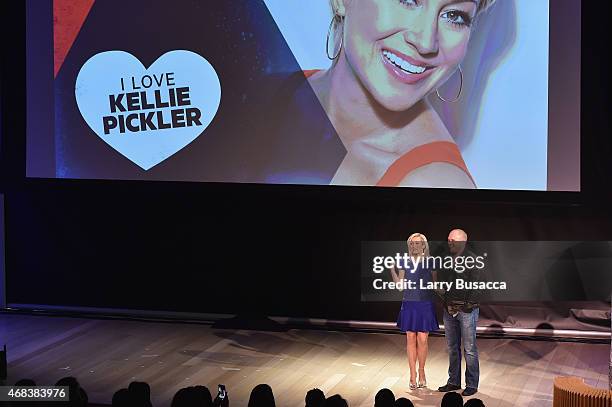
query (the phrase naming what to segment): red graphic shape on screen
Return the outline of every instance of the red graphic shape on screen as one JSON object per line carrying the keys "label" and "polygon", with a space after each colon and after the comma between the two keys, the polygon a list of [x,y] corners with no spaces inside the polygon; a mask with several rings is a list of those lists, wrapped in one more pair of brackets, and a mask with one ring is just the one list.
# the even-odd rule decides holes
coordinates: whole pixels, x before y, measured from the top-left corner
{"label": "red graphic shape on screen", "polygon": [[91,8],[95,0],[53,0],[53,7],[54,39],[54,77],[56,77],[63,63]]}

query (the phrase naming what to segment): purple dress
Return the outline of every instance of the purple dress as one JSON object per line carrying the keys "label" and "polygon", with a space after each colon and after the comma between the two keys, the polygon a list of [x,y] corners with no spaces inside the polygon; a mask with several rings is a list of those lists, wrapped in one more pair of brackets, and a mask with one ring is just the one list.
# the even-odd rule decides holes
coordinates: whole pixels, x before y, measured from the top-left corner
{"label": "purple dress", "polygon": [[412,273],[412,267],[405,267],[404,278],[409,281],[414,281],[416,285],[416,289],[406,289],[403,293],[403,299],[397,322],[397,327],[403,332],[429,332],[438,330],[439,326],[436,315],[432,292],[429,290],[424,290],[420,289],[420,279],[425,284],[432,281],[432,275],[430,270],[419,265],[416,270]]}

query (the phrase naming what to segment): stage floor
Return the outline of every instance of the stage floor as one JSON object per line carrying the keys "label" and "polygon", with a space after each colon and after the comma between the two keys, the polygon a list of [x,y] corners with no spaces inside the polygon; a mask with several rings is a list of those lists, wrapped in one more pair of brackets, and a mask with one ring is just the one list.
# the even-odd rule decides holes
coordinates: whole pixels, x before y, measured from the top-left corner
{"label": "stage floor", "polygon": [[[240,330],[214,329],[207,325],[155,322],[104,320],[0,314],[0,345],[7,343],[9,385],[21,378],[32,378],[39,384],[52,384],[63,376],[75,376],[86,390],[92,402],[110,404],[113,393],[133,380],[146,381],[151,385],[154,407],[169,406],[172,396],[181,387],[204,383],[215,396],[217,384],[225,384],[230,398],[230,407],[246,406],[251,388],[260,383],[268,383],[273,389],[278,407],[302,407],[307,390],[318,386],[327,396],[338,393],[348,400],[350,407],[372,407],[375,393],[381,388],[390,388],[397,397],[408,397],[417,406],[439,406],[442,393],[426,389],[409,392],[408,387],[408,371],[404,336],[400,334],[341,332],[296,329],[281,333]],[[516,406],[550,406],[552,402],[552,380],[557,375],[573,375],[585,378],[588,384],[605,388],[608,382],[609,345],[597,344],[478,338],[481,367],[480,392],[475,396],[484,400],[487,407]],[[446,382],[447,356],[444,337],[431,337],[426,371],[429,388],[434,389]]]}

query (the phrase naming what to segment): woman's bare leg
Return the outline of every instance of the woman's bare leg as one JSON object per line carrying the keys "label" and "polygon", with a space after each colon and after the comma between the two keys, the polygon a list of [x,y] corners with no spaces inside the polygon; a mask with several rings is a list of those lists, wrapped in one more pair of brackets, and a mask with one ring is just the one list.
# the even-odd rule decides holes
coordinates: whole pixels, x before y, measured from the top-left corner
{"label": "woman's bare leg", "polygon": [[428,353],[428,332],[418,332],[416,336],[417,336],[417,350],[418,360],[419,368],[418,366],[419,378],[419,382],[426,382],[425,370],[425,366]]}
{"label": "woman's bare leg", "polygon": [[416,369],[417,355],[417,336],[416,332],[407,331],[407,349],[408,361],[410,373],[410,383],[416,383],[416,377],[417,373]]}

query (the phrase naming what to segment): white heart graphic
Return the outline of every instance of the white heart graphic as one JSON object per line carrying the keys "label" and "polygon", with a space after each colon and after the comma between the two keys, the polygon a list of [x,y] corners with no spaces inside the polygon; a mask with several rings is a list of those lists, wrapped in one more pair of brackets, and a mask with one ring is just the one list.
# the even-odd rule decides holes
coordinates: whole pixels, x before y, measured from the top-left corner
{"label": "white heart graphic", "polygon": [[108,51],[94,55],[82,67],[76,79],[75,96],[80,113],[91,129],[110,146],[143,169],[147,170],[168,158],[196,139],[211,123],[219,107],[221,96],[221,88],[218,75],[210,63],[200,55],[186,50],[177,50],[162,54],[149,68],[145,68],[139,60],[129,53],[122,51]]}

